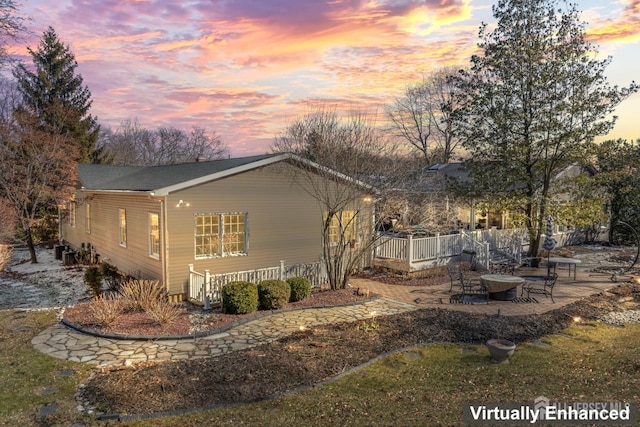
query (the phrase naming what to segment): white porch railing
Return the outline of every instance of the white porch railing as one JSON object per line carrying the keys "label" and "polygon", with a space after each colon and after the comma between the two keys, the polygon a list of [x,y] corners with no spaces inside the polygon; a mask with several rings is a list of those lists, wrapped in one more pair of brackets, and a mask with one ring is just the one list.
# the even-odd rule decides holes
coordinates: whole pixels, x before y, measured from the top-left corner
{"label": "white porch railing", "polygon": [[[529,242],[526,230],[514,229],[501,230],[491,229],[489,230],[479,230],[457,234],[431,237],[416,237],[412,235],[403,236],[385,235],[380,236],[379,240],[374,252],[376,259],[399,261],[408,263],[409,271],[414,271],[418,268],[418,264],[424,265],[425,261],[433,261],[435,265],[447,258],[451,258],[461,255],[465,250],[476,252],[476,263],[488,269],[489,267],[490,252],[497,249],[506,250],[520,260],[522,252],[528,250]],[[572,241],[573,232],[565,233],[553,234],[560,247]]]}
{"label": "white porch railing", "polygon": [[313,287],[318,287],[323,283],[329,281],[325,272],[323,263],[319,262],[286,266],[284,261],[280,261],[280,266],[244,271],[216,274],[211,274],[209,270],[205,270],[203,274],[195,271],[193,264],[189,264],[189,298],[202,302],[208,297],[210,304],[217,304],[221,302],[221,293],[222,287],[228,283],[235,281],[248,281],[256,284],[264,280],[285,280],[291,277],[304,277],[310,280]]}
{"label": "white porch railing", "polygon": [[416,237],[409,235],[405,237],[387,236],[381,236],[375,250],[375,256],[378,258],[384,258],[414,261],[421,261],[457,255],[462,251],[460,235],[450,235],[430,237]]}

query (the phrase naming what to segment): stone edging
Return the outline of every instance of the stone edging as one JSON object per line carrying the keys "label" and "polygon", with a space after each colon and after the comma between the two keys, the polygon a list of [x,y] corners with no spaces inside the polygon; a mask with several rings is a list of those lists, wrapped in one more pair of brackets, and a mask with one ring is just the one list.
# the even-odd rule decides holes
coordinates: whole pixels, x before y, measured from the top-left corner
{"label": "stone edging", "polygon": [[162,340],[182,340],[200,338],[222,333],[246,323],[276,314],[293,311],[341,307],[354,306],[373,301],[382,297],[378,294],[374,294],[368,298],[360,301],[331,305],[325,305],[295,308],[288,308],[258,312],[253,316],[247,317],[214,330],[197,332],[192,334],[174,335],[131,335],[116,333],[106,333],[90,328],[85,327],[69,320],[64,315],[60,322],[70,328],[82,333],[108,339],[123,340],[157,341]]}

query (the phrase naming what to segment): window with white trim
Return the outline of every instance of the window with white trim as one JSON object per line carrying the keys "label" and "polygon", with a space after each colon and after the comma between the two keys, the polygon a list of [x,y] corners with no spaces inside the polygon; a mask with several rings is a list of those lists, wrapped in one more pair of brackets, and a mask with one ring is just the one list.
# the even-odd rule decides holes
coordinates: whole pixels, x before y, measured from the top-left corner
{"label": "window with white trim", "polygon": [[91,233],[91,206],[88,202],[85,206],[85,232],[89,234]]}
{"label": "window with white trim", "polygon": [[149,256],[153,258],[159,259],[160,255],[160,239],[159,216],[157,213],[149,213]]}
{"label": "window with white trim", "polygon": [[[328,229],[328,242],[331,244],[336,244],[342,241],[345,243],[357,241],[357,212],[355,211],[346,210],[338,212],[331,217]],[[329,213],[325,211],[324,214],[324,222],[326,223]]]}
{"label": "window with white trim", "polygon": [[76,226],[76,206],[77,206],[75,201],[71,201],[68,206],[69,220],[69,224],[70,226],[75,228]]}
{"label": "window with white trim", "polygon": [[119,209],[119,245],[123,247],[127,247],[127,229],[126,214],[126,210],[124,209]]}
{"label": "window with white trim", "polygon": [[217,213],[213,214],[195,214],[195,258],[209,258],[219,256],[246,254],[248,240],[247,213]]}

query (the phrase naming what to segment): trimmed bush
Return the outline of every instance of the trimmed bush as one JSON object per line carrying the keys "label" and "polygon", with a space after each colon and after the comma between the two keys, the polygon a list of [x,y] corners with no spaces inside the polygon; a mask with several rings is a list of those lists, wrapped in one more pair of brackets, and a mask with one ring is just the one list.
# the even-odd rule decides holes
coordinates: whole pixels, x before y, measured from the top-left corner
{"label": "trimmed bush", "polygon": [[107,285],[109,290],[114,291],[118,291],[120,284],[121,277],[116,266],[103,261],[100,265],[100,269],[103,277]]}
{"label": "trimmed bush", "polygon": [[239,281],[231,282],[223,286],[221,294],[223,311],[230,314],[245,314],[253,312],[258,309],[258,295],[257,286],[251,282]]}
{"label": "trimmed bush", "polygon": [[283,308],[289,301],[291,293],[290,285],[287,282],[279,280],[264,280],[258,286],[258,296],[260,309],[270,310]]}
{"label": "trimmed bush", "polygon": [[305,278],[301,277],[293,277],[286,280],[291,289],[290,302],[294,302],[299,301],[310,296],[311,294],[311,287],[312,289],[311,281]]}

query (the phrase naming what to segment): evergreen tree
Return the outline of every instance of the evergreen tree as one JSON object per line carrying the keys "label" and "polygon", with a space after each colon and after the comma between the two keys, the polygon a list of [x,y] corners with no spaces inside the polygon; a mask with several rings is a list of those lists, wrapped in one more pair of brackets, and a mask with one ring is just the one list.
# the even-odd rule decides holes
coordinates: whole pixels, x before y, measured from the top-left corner
{"label": "evergreen tree", "polygon": [[37,50],[27,49],[33,60],[33,71],[22,64],[18,65],[14,72],[23,98],[22,112],[37,117],[42,127],[65,137],[70,137],[76,142],[78,149],[77,161],[84,163],[105,163],[105,157],[101,149],[96,149],[100,128],[95,117],[88,113],[92,104],[90,90],[83,84],[82,76],[75,73],[78,64],[69,48],[62,43],[53,28],[49,27],[44,33]]}
{"label": "evergreen tree", "polygon": [[598,60],[594,46],[586,40],[584,27],[575,6],[556,0],[500,0],[492,9],[498,25],[491,32],[485,23],[480,28],[480,49],[484,53],[471,57],[472,69],[461,72],[454,81],[459,98],[454,111],[455,131],[472,158],[469,163],[477,182],[493,193],[511,193],[518,201],[512,208],[525,217],[531,243],[530,256],[537,256],[545,216],[548,212],[551,179],[567,166],[585,159],[593,152],[595,137],[608,134],[616,120],[611,114],[622,100],[638,89],[634,82],[627,88],[610,87],[604,73],[611,59]]}

